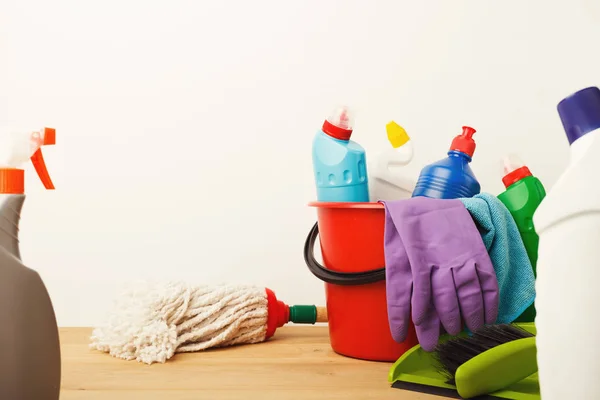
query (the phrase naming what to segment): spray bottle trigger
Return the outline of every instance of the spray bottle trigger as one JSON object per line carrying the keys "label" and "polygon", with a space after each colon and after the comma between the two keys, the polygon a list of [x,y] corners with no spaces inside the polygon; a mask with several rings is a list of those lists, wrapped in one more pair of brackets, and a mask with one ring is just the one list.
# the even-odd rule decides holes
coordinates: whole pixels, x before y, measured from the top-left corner
{"label": "spray bottle trigger", "polygon": [[[34,167],[39,177],[46,189],[51,190],[55,189],[54,185],[49,175],[42,152],[40,146],[35,152],[31,158]],[[54,145],[56,142],[56,134],[55,129],[49,128],[44,128],[43,145]]]}

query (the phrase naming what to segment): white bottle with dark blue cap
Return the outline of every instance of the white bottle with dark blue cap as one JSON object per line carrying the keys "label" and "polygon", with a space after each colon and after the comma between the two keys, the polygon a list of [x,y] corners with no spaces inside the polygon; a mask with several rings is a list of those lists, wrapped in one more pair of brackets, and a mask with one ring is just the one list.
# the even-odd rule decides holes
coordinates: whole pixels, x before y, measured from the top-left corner
{"label": "white bottle with dark blue cap", "polygon": [[596,87],[589,87],[581,90],[563,99],[557,107],[570,146],[571,154],[568,166],[536,211],[533,219],[539,238],[536,289],[537,294],[536,303],[537,314],[535,322],[537,330],[536,340],[541,396],[543,400],[586,399],[600,399],[600,175],[600,90]]}

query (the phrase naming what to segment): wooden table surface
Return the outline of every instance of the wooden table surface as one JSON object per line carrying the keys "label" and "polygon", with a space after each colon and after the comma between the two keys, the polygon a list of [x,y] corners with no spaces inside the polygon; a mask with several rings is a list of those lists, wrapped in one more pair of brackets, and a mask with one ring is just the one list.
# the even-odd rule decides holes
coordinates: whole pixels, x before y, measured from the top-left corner
{"label": "wooden table surface", "polygon": [[391,388],[387,378],[391,364],[356,360],[334,354],[329,344],[327,326],[291,326],[278,329],[276,335],[268,342],[189,354],[178,354],[164,364],[147,365],[133,361],[125,361],[88,349],[91,328],[60,328],[62,355],[62,381],[61,400],[118,400],[122,399],[135,400],[222,400],[236,399],[261,400],[359,399],[364,400],[439,400],[443,398],[434,396]]}

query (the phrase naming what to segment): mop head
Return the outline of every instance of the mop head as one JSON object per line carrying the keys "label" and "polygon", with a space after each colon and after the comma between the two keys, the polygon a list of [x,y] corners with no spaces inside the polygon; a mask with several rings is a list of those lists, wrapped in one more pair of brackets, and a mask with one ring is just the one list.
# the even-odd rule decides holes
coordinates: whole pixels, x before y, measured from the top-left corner
{"label": "mop head", "polygon": [[195,286],[178,282],[165,284],[144,283],[139,287],[130,288],[117,298],[114,308],[106,322],[95,329],[92,334],[90,347],[109,354],[113,357],[150,364],[158,362],[163,363],[176,353],[202,351],[209,348],[261,342],[266,338],[268,311],[265,289],[248,285]]}

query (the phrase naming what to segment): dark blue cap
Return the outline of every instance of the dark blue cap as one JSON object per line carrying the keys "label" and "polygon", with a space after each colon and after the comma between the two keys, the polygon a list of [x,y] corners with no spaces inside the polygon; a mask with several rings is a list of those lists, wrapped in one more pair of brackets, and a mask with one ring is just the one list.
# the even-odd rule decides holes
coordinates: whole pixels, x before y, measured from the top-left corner
{"label": "dark blue cap", "polygon": [[557,107],[559,116],[563,125],[569,144],[571,144],[579,138],[596,129],[600,128],[600,90],[596,87],[588,87],[572,94],[561,101]]}

